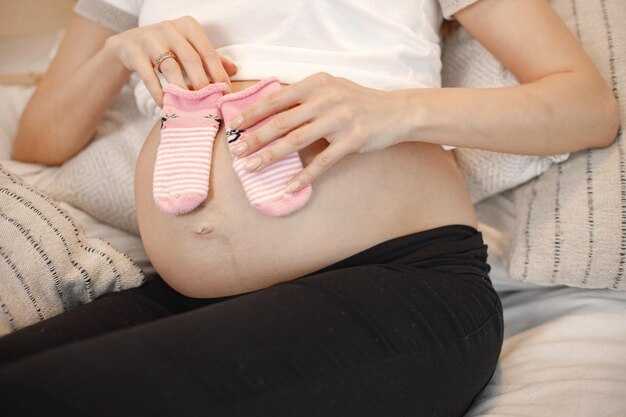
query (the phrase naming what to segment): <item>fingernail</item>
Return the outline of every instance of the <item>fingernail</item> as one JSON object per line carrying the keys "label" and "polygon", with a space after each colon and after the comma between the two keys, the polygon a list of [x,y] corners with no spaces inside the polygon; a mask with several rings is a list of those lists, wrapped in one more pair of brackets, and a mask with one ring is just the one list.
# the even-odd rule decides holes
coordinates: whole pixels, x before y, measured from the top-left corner
{"label": "fingernail", "polygon": [[297,190],[301,185],[302,184],[298,181],[294,181],[290,183],[289,183],[285,189],[285,192],[290,193],[291,193]]}
{"label": "fingernail", "polygon": [[238,116],[231,122],[229,127],[230,127],[231,130],[236,129],[243,123],[243,116]]}
{"label": "fingernail", "polygon": [[244,168],[248,171],[252,171],[259,167],[261,164],[261,159],[259,158],[254,158],[245,165]]}
{"label": "fingernail", "polygon": [[247,143],[245,142],[240,142],[232,148],[232,154],[236,156],[238,156],[242,154],[248,147]]}

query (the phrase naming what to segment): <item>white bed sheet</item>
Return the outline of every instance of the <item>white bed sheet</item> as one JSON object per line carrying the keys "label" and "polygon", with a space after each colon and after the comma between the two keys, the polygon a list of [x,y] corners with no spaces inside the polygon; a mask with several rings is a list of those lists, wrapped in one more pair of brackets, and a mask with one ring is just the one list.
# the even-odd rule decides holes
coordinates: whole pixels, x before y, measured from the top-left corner
{"label": "white bed sheet", "polygon": [[[489,248],[489,261],[492,266],[492,280],[504,306],[505,339],[498,367],[492,379],[468,411],[465,417],[626,417],[626,293],[607,290],[591,290],[563,287],[541,287],[533,284],[514,282],[508,278],[506,270],[507,255],[510,248],[514,221],[511,197],[505,193],[486,200],[478,206],[481,229]],[[10,161],[10,142],[16,131],[19,116],[33,88],[11,87],[0,87],[0,162],[35,186],[54,180],[55,169],[31,164],[23,164]],[[147,257],[138,237],[98,221],[84,212],[66,204],[65,208],[81,223],[89,236],[101,237],[132,258],[148,273],[152,271]]]}
{"label": "white bed sheet", "polygon": [[626,291],[584,289],[562,286],[546,287],[509,280],[506,270],[514,223],[513,202],[508,192],[487,199],[477,206],[482,231],[489,248],[489,261],[492,266],[491,279],[502,300],[504,315],[505,338],[498,366],[490,382],[464,417],[626,417]]}

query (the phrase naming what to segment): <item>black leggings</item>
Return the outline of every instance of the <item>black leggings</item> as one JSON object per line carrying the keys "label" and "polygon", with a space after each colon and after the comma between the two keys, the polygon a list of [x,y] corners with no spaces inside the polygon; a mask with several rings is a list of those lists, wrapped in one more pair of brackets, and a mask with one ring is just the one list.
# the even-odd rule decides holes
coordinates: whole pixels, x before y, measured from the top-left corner
{"label": "black leggings", "polygon": [[485,245],[479,232],[468,226],[450,225],[389,240],[307,276],[249,293],[217,299],[196,300],[181,296],[158,280],[136,289],[110,295],[62,315],[0,339],[0,355],[14,359],[0,369],[0,407],[6,416],[104,416],[121,415],[144,416],[393,416],[462,416],[490,379],[496,367],[503,340],[502,306],[488,276]]}

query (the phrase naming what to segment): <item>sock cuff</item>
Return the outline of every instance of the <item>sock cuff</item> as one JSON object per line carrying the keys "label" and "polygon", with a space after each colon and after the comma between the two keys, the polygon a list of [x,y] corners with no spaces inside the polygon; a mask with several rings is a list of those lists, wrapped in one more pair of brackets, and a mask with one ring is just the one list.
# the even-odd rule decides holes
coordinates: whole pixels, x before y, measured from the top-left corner
{"label": "sock cuff", "polygon": [[163,87],[163,92],[171,94],[175,96],[184,98],[189,99],[201,99],[216,93],[222,93],[228,90],[227,84],[223,83],[218,83],[210,84],[198,90],[186,90],[174,84],[169,83]]}
{"label": "sock cuff", "polygon": [[256,84],[241,91],[224,95],[218,99],[217,104],[218,108],[221,108],[223,104],[229,102],[246,98],[258,92],[265,87],[273,83],[279,83],[278,78],[274,77],[270,77],[261,81]]}

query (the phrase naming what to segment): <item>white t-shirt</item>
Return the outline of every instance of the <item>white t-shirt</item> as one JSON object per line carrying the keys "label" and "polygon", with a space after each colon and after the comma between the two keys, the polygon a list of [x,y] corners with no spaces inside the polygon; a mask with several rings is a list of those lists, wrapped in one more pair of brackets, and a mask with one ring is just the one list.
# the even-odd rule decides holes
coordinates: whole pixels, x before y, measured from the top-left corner
{"label": "white t-shirt", "polygon": [[[317,72],[325,72],[348,79],[368,87],[386,90],[441,86],[440,34],[439,30],[443,16],[451,19],[451,13],[477,0],[440,0],[443,12],[437,0],[397,0],[390,2],[375,0],[276,0],[269,2],[257,0],[203,1],[182,0],[81,0],[75,9],[78,14],[118,31],[151,24],[188,15],[199,21],[218,53],[232,60],[239,69],[233,80],[258,80],[274,76],[284,83],[291,84]],[[138,105],[143,112],[158,113],[143,83],[139,83],[136,92]]]}

